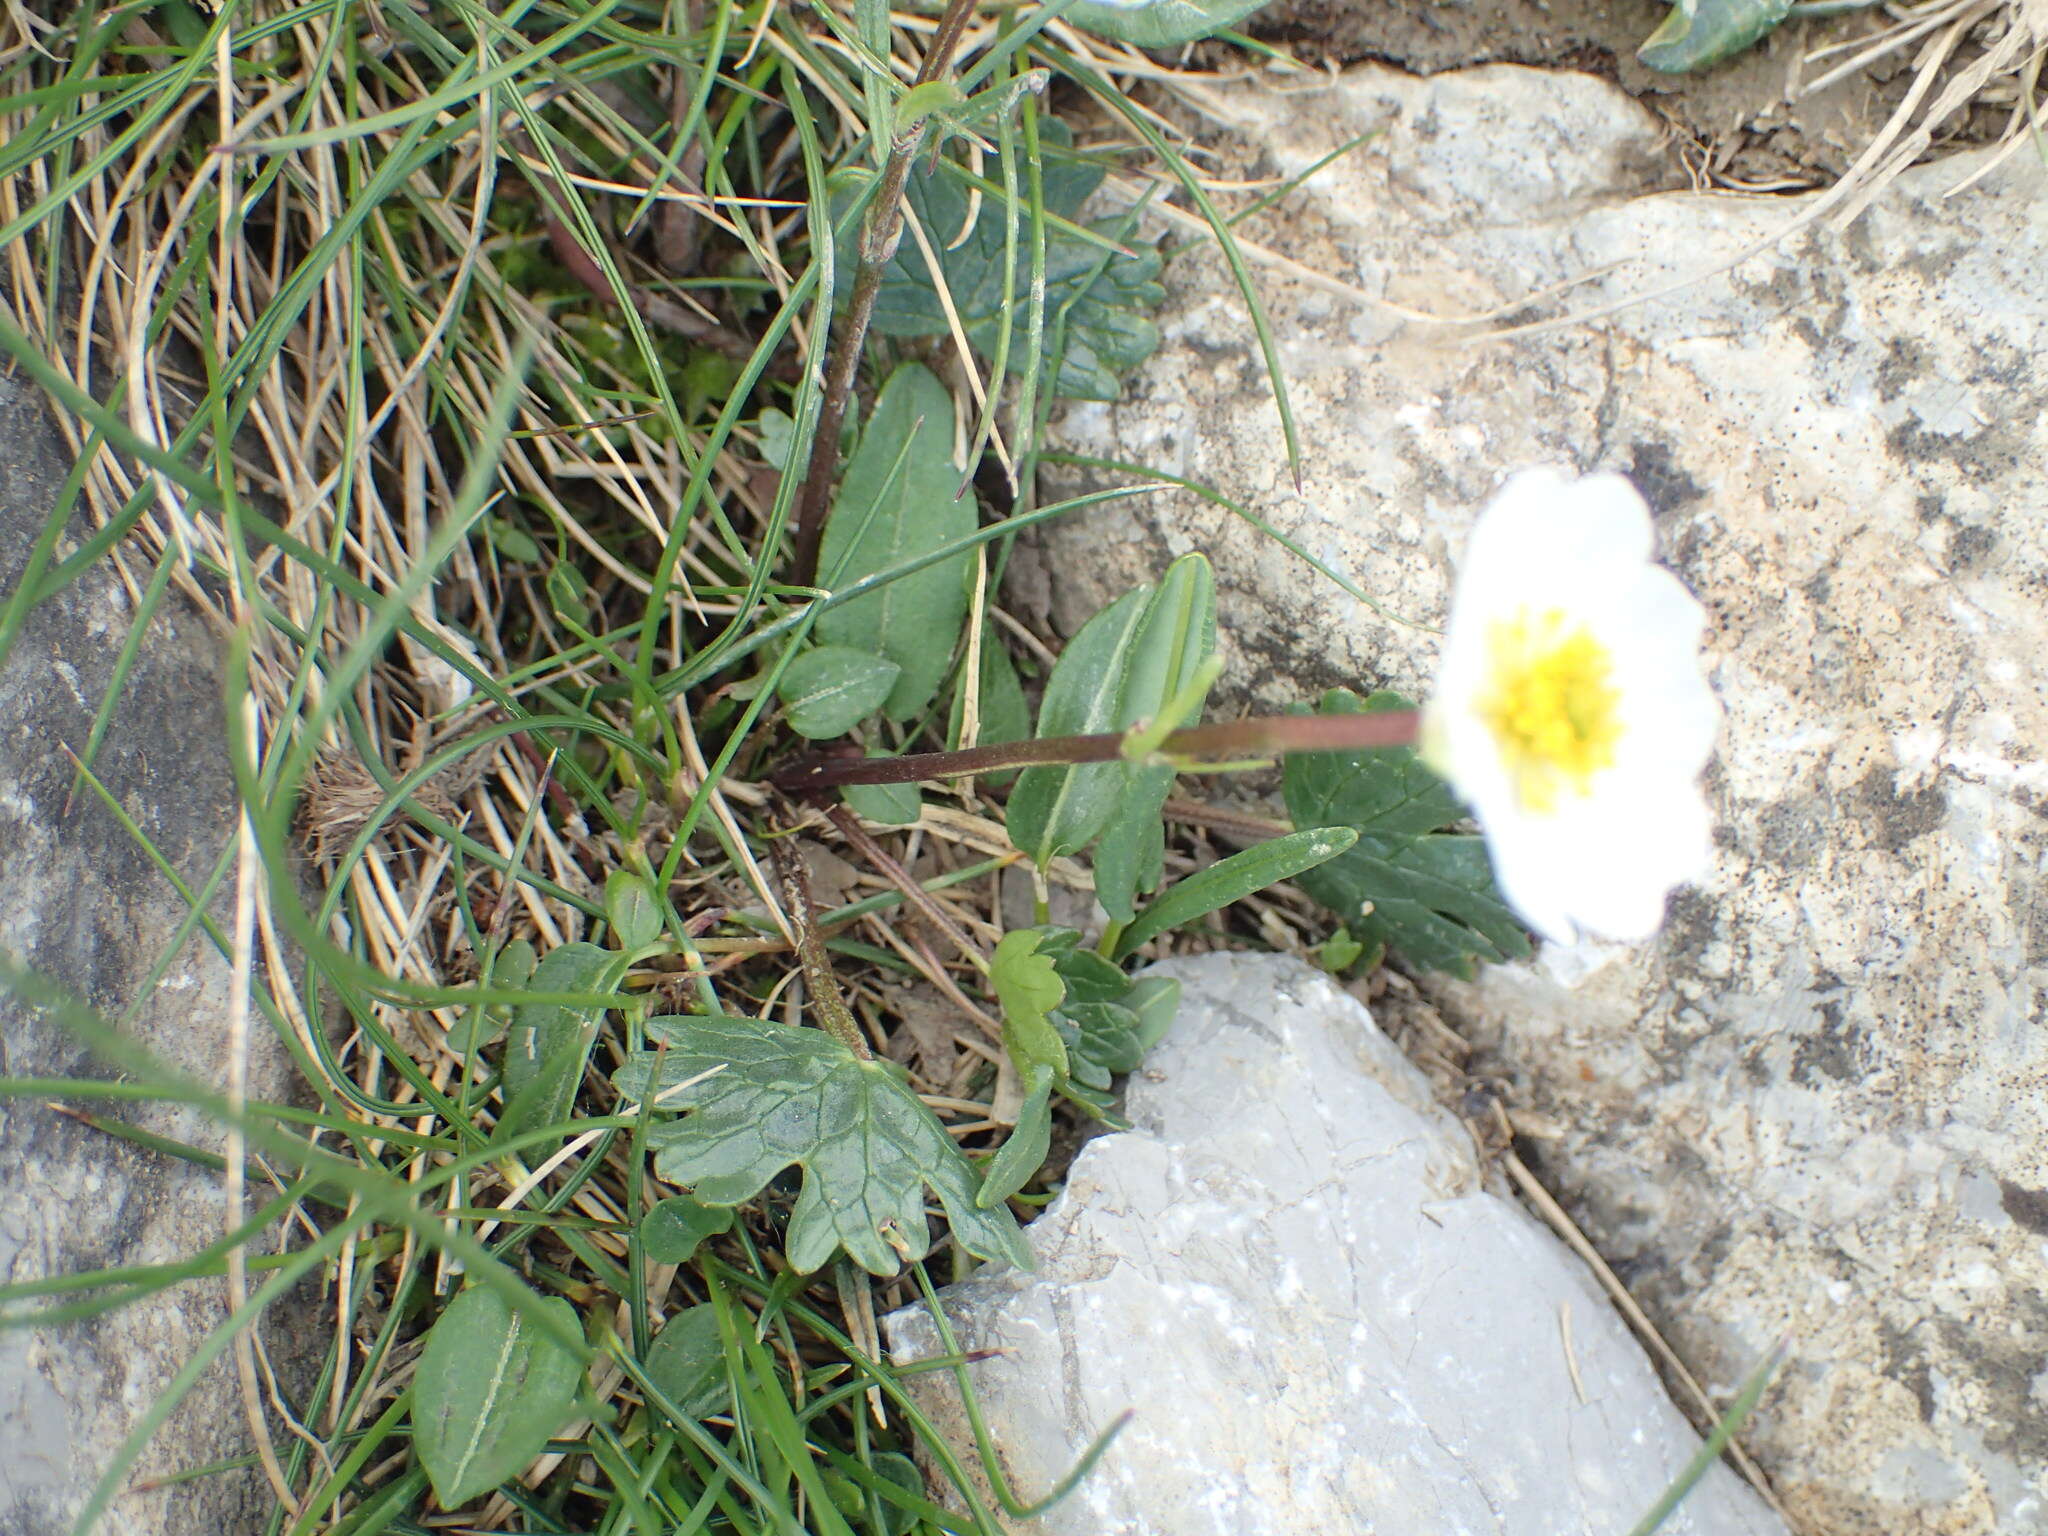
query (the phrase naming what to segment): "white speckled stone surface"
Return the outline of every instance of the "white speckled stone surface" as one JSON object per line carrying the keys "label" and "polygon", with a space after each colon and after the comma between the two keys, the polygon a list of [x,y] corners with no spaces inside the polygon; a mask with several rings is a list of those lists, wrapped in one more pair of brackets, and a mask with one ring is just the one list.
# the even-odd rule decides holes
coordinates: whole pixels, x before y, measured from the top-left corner
{"label": "white speckled stone surface", "polygon": [[[1058,1199],[1029,1230],[1039,1271],[982,1275],[944,1293],[963,1347],[1006,1351],[972,1368],[977,1395],[1019,1494],[1038,1498],[1101,1429],[1128,1407],[1136,1417],[1087,1482],[1029,1530],[1068,1536],[1622,1536],[1650,1506],[1699,1445],[1584,1267],[1516,1203],[1484,1189],[1468,1133],[1433,1104],[1428,1086],[1352,998],[1298,960],[1218,954],[1156,968],[1183,981],[1182,1015],[1127,1096],[1134,1130],[1089,1142]],[[1717,1466],[1665,1530],[1669,1536],[1765,1536],[1785,1529],[1747,1487]],[[948,1375],[910,1377],[912,1388],[973,1459]],[[931,1319],[909,1310],[887,1320],[899,1362],[941,1352]]]}
{"label": "white speckled stone surface", "polygon": [[[1537,461],[1629,472],[1657,512],[1658,550],[1708,606],[1711,674],[1727,716],[1709,786],[1721,841],[1710,879],[1677,900],[1658,944],[1555,954],[1435,994],[1520,1102],[1561,1124],[1541,1169],[1698,1373],[1724,1385],[1788,1329],[1796,1353],[1752,1440],[1793,1514],[1813,1536],[1996,1536],[2048,1530],[2048,540],[2048,173],[2029,151],[1952,197],[1977,158],[1915,169],[1846,233],[1821,229],[1674,297],[1514,344],[1469,344],[1472,331],[1412,324],[1374,299],[1445,315],[1488,311],[1613,267],[1568,295],[1578,311],[1699,271],[1784,225],[1805,201],[1690,193],[1663,124],[1607,83],[1582,75],[1493,66],[1423,78],[1366,66],[1311,90],[1245,83],[1209,93],[1221,174],[1291,176],[1369,127],[1383,130],[1245,232],[1365,295],[1358,301],[1260,265],[1300,424],[1306,478],[1296,492],[1244,305],[1213,253],[1170,261],[1164,345],[1119,405],[1070,411],[1064,443],[1210,482],[1345,571],[1396,614],[1439,622],[1469,521],[1501,474]],[[1179,496],[1142,498],[1054,530],[1045,543],[1057,614],[1076,615],[1189,548],[1211,553],[1236,688],[1278,705],[1330,686],[1426,688],[1435,635],[1380,619],[1226,512]]]}

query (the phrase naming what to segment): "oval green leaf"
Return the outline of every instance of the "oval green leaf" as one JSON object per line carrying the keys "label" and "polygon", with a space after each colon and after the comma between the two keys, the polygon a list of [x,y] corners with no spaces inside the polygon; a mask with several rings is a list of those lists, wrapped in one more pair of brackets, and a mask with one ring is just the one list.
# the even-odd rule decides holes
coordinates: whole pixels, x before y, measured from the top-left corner
{"label": "oval green leaf", "polygon": [[847,645],[824,645],[801,655],[784,671],[778,690],[790,728],[810,740],[837,738],[883,706],[902,670],[895,662]]}
{"label": "oval green leaf", "polygon": [[[842,799],[862,820],[879,825],[898,826],[916,823],[921,815],[921,791],[915,782],[845,786],[841,791]],[[889,756],[885,753],[870,752],[869,757]]]}
{"label": "oval green leaf", "polygon": [[[1069,642],[1048,678],[1037,725],[1039,738],[1117,730],[1122,682],[1130,645],[1151,590],[1142,586],[1127,593],[1089,619]],[[1021,771],[1006,812],[1011,843],[1044,868],[1055,856],[1082,848],[1100,832],[1115,809],[1123,788],[1125,764],[1120,761],[1069,766],[1034,766]]]}
{"label": "oval green leaf", "polygon": [[1124,1003],[1138,1018],[1136,1046],[1140,1060],[1165,1037],[1177,1012],[1181,994],[1181,984],[1175,977],[1148,976],[1137,979]]}
{"label": "oval green leaf", "polygon": [[[549,1003],[518,1006],[507,1031],[503,1072],[503,1090],[507,1106],[497,1123],[493,1137],[501,1142],[527,1130],[565,1120],[572,1106],[604,1012],[601,1006],[585,1008]],[[535,992],[585,993],[610,990],[607,973],[618,956],[595,945],[578,941],[557,947],[537,964],[528,985]]]}
{"label": "oval green leaf", "polygon": [[[495,1290],[475,1285],[457,1295],[433,1325],[418,1362],[413,1397],[413,1444],[442,1508],[452,1510],[518,1474],[544,1452],[548,1440],[571,1416],[583,1374],[581,1362],[559,1343],[545,1335],[524,1311],[515,1311]],[[571,1334],[579,1330],[575,1311],[565,1299],[533,1297],[533,1305],[554,1314]]]}
{"label": "oval green leaf", "polygon": [[[885,383],[847,467],[824,531],[818,568],[820,580],[835,591],[924,556],[975,531],[979,520],[976,499],[962,488],[963,473],[954,458],[953,397],[935,375],[918,364],[904,364]],[[884,703],[885,714],[899,722],[916,714],[934,695],[947,673],[964,623],[971,556],[963,553],[895,578],[822,614],[816,627],[822,640],[886,658],[901,669]]]}
{"label": "oval green leaf", "polygon": [[1050,1147],[1052,1073],[1041,1067],[1036,1073],[1037,1083],[1021,1105],[1016,1125],[986,1169],[976,1202],[983,1210],[999,1205],[1019,1191],[1044,1164]]}
{"label": "oval green leaf", "polygon": [[[1173,725],[1193,724],[1199,718],[1204,664],[1213,653],[1215,641],[1213,570],[1205,557],[1196,552],[1176,560],[1162,577],[1137,626],[1126,665],[1117,725],[1121,730],[1156,720],[1172,701],[1195,706]],[[1123,787],[1093,856],[1097,899],[1111,919],[1124,924],[1133,919],[1137,895],[1156,891],[1163,873],[1164,845],[1162,812],[1175,778],[1172,768],[1123,764]]]}
{"label": "oval green leaf", "polygon": [[673,1315],[652,1343],[642,1364],[655,1384],[682,1412],[698,1420],[731,1411],[731,1393],[724,1352],[719,1333],[715,1307],[706,1302]]}
{"label": "oval green leaf", "polygon": [[606,878],[605,903],[608,919],[621,949],[638,952],[659,940],[663,923],[662,914],[651,883],[646,877],[630,870],[615,870]]}
{"label": "oval green leaf", "polygon": [[1792,0],[1678,0],[1662,24],[1642,43],[1637,55],[1645,65],[1664,73],[1682,73],[1709,68],[1751,47],[1783,22],[1791,12]]}
{"label": "oval green leaf", "polygon": [[[1031,735],[1031,711],[1013,662],[991,624],[984,629],[981,646],[978,685],[979,730],[974,745],[988,746],[1024,740]],[[967,744],[962,741],[965,719],[965,704],[969,678],[964,666],[957,678],[949,714],[947,741],[950,748]],[[998,788],[1014,779],[1014,770],[984,775],[982,782]]]}

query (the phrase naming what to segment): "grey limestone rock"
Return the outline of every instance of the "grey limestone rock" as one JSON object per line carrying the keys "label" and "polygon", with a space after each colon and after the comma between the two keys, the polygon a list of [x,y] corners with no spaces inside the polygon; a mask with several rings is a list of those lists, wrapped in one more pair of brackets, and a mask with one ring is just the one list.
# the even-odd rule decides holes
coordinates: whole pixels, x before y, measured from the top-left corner
{"label": "grey limestone rock", "polygon": [[[1468,1132],[1433,1104],[1427,1081],[1327,977],[1290,958],[1217,954],[1155,968],[1181,978],[1185,999],[1173,1032],[1128,1089],[1129,1131],[1089,1142],[1056,1201],[1029,1230],[1038,1271],[980,1275],[943,1293],[961,1345],[1005,1352],[972,1368],[972,1380],[1013,1486],[1036,1499],[1126,1407],[1136,1416],[1081,1488],[1030,1528],[1050,1536],[1582,1536],[1631,1530],[1699,1446],[1584,1266],[1515,1202],[1488,1191]],[[1670,1536],[1765,1536],[1785,1529],[1749,1488],[1716,1466],[1669,1525]],[[909,1309],[887,1320],[898,1360],[942,1352],[929,1315]],[[939,1372],[908,1379],[972,1460],[949,1377]]]}
{"label": "grey limestone rock", "polygon": [[1669,191],[1677,165],[1660,123],[1610,84],[1581,75],[1492,66],[1423,79],[1364,66],[1315,89],[1248,83],[1206,96],[1224,167],[1286,177],[1371,127],[1383,130],[1244,231],[1299,266],[1260,264],[1302,431],[1306,477],[1296,491],[1245,308],[1213,254],[1170,262],[1165,345],[1120,405],[1070,411],[1064,445],[1207,480],[1344,572],[1408,625],[1373,614],[1261,534],[1189,496],[1146,497],[1050,534],[1056,613],[1070,619],[1191,547],[1217,562],[1220,624],[1240,694],[1283,705],[1333,683],[1426,691],[1455,562],[1474,513],[1501,475],[1541,462],[1627,471],[1654,507],[1660,553],[1708,606],[1711,676],[1728,715],[1709,783],[1720,839],[1712,876],[1675,900],[1662,941],[1633,951],[1588,945],[1440,990],[1439,1000],[1563,1135],[1545,1146],[1545,1171],[1695,1369],[1723,1385],[1788,1329],[1795,1356],[1751,1437],[1796,1519],[1817,1536],[1978,1536],[2048,1529],[2048,815],[2048,171],[2027,151],[1987,171],[1983,154],[1912,170],[1846,231],[1821,224],[1724,274],[1577,326],[1504,343],[1408,316],[1502,314],[1575,278],[1563,304],[1574,313],[1657,288],[1740,254],[1802,212],[1807,201]]}
{"label": "grey limestone rock", "polygon": [[[157,1056],[202,1081],[221,1081],[228,967],[203,939],[188,943],[147,995],[142,990],[186,913],[183,902],[115,817],[85,788],[74,796],[70,750],[82,753],[134,613],[120,584],[102,568],[32,610],[0,678],[0,950],[114,1018],[137,1004],[131,1035]],[[225,1314],[221,1281],[188,1282],[111,1313],[54,1329],[0,1331],[0,1534],[55,1536],[65,1532],[118,1445]],[[181,1260],[221,1236],[224,1210],[215,1176],[107,1137],[51,1112],[37,1097],[0,1100],[0,1281]],[[215,643],[195,615],[169,604],[139,654],[123,703],[95,761],[97,776],[190,883],[201,884],[232,834],[234,802],[220,724],[222,683]],[[0,591],[13,592],[64,478],[66,462],[39,395],[25,383],[0,379]],[[269,1507],[256,1474],[235,1471],[166,1490],[121,1495],[100,1528],[133,1536],[230,1536],[259,1529]],[[249,1439],[236,1388],[218,1361],[135,1470],[139,1481],[244,1454]],[[113,1077],[60,1025],[0,987],[0,1077]],[[180,1140],[218,1149],[219,1134],[195,1113],[169,1106],[89,1105]],[[258,1025],[252,1045],[251,1095],[276,1099],[287,1092],[283,1049]],[[280,1362],[290,1367],[290,1341],[280,1338]]]}

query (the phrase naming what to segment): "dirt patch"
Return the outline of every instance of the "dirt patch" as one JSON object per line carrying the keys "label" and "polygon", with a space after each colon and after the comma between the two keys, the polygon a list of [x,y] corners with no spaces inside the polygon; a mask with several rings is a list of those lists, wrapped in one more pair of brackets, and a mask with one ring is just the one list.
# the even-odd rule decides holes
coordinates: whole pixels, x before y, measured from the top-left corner
{"label": "dirt patch", "polygon": [[[1799,87],[1850,55],[1848,48],[1812,63],[1815,51],[1871,39],[1891,24],[1879,11],[1788,22],[1747,53],[1713,69],[1687,76],[1662,75],[1638,62],[1635,50],[1668,12],[1661,0],[1456,0],[1421,6],[1390,0],[1278,0],[1250,18],[1248,29],[1308,62],[1342,64],[1378,60],[1423,75],[1485,63],[1574,68],[1613,80],[1670,122],[1696,182],[1754,191],[1805,191],[1837,180],[1901,102],[1913,80],[1911,47],[1821,91],[1793,99]],[[2010,110],[1993,101],[1958,112],[1934,149],[1988,142],[2006,130]]]}

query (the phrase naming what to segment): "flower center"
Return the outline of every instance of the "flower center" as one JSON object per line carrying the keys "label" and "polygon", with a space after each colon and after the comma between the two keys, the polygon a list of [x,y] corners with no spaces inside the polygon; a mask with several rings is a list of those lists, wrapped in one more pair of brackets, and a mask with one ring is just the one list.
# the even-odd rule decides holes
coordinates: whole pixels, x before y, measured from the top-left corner
{"label": "flower center", "polygon": [[1553,609],[1538,613],[1525,609],[1513,619],[1496,622],[1488,631],[1491,656],[1489,683],[1477,706],[1508,764],[1523,809],[1538,815],[1554,811],[1562,787],[1584,797],[1595,774],[1614,763],[1614,747],[1622,732],[1610,653],[1585,627],[1569,627],[1563,612]]}

